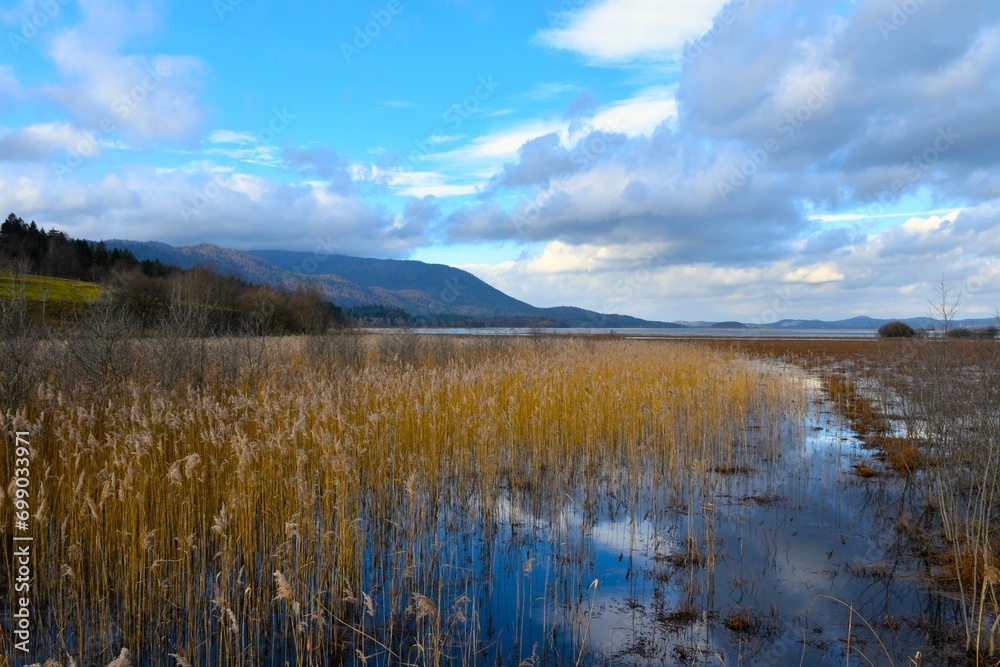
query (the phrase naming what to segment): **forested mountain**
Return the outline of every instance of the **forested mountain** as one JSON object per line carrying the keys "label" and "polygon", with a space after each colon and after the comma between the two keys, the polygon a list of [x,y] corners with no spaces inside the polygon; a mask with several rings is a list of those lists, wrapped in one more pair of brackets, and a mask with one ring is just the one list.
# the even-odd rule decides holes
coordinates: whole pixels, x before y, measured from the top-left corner
{"label": "forested mountain", "polygon": [[538,308],[509,296],[466,271],[449,266],[409,260],[391,260],[273,250],[243,252],[207,244],[179,247],[158,243],[111,240],[107,246],[127,250],[140,259],[155,260],[184,267],[202,265],[223,273],[231,273],[249,281],[274,285],[305,284],[315,286],[324,297],[348,309],[349,314],[355,315],[361,306],[381,306],[395,310],[391,316],[379,315],[374,319],[401,322],[401,310],[410,317],[405,321],[411,326],[454,325],[459,326],[642,327],[680,327],[676,324],[649,321],[624,315],[604,314],[573,307]]}

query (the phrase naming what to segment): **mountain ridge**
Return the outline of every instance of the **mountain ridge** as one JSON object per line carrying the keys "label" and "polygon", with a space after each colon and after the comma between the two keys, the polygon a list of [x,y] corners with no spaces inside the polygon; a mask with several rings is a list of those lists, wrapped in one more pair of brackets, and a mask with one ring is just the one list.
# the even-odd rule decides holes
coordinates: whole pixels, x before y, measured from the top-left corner
{"label": "mountain ridge", "polygon": [[[837,320],[803,319],[788,318],[768,323],[690,321],[670,322],[652,321],[621,314],[604,314],[571,306],[537,307],[505,294],[467,271],[446,265],[409,260],[382,259],[281,250],[239,251],[207,243],[184,246],[173,246],[165,243],[112,239],[104,242],[110,248],[128,249],[139,259],[155,259],[184,268],[207,264],[218,272],[234,274],[246,280],[276,286],[315,285],[326,298],[345,308],[367,305],[385,305],[402,309],[415,318],[417,324],[437,324],[482,321],[484,326],[531,326],[619,328],[686,328],[819,329],[823,330],[854,329],[876,330],[885,323],[898,319],[917,329],[937,328],[941,323],[929,317],[883,318],[860,316]],[[997,318],[969,318],[954,321],[952,326],[965,328],[995,326]]]}
{"label": "mountain ridge", "polygon": [[430,264],[413,260],[391,260],[335,255],[317,256],[311,253],[279,250],[240,251],[205,243],[178,247],[163,243],[113,239],[104,241],[109,248],[127,249],[139,259],[155,259],[184,268],[205,264],[219,272],[233,274],[251,282],[265,283],[274,286],[315,285],[326,298],[342,307],[385,305],[400,308],[413,316],[418,324],[480,321],[492,326],[523,326],[648,328],[681,328],[680,324],[646,320],[626,315],[600,313],[570,306],[544,308],[534,306],[503,293],[467,271],[441,264]]}
{"label": "mountain ridge", "polygon": [[[943,321],[927,316],[904,318],[874,318],[867,316],[858,316],[850,318],[830,321],[814,319],[785,319],[774,322],[747,326],[751,328],[764,329],[866,329],[877,330],[880,326],[893,321],[901,321],[916,329],[932,329],[940,326]],[[984,327],[997,325],[997,317],[990,318],[974,318],[956,319],[949,324],[957,328]]]}

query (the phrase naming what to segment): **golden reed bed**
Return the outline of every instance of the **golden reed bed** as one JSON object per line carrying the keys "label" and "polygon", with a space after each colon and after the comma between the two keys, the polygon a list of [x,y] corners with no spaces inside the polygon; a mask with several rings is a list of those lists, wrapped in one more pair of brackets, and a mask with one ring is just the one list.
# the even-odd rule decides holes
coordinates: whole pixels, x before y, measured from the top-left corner
{"label": "golden reed bed", "polygon": [[[683,488],[697,471],[740,464],[741,457],[761,455],[746,448],[749,423],[761,441],[778,437],[805,403],[802,387],[774,366],[760,364],[735,352],[689,343],[608,340],[440,339],[405,335],[332,337],[323,343],[289,339],[263,341],[255,357],[172,384],[147,369],[150,351],[138,350],[129,376],[110,387],[51,374],[8,422],[9,429],[31,433],[36,618],[35,655],[85,665],[132,658],[142,664],[254,664],[279,659],[301,664],[324,664],[379,655],[379,662],[439,662],[446,655],[471,664],[485,638],[463,592],[488,583],[468,580],[456,588],[454,570],[462,566],[440,542],[458,524],[484,527],[501,518],[501,496],[537,511],[607,489],[624,499],[645,489]],[[9,456],[0,463],[0,479],[12,479]],[[4,495],[2,516],[8,517],[11,499]],[[211,346],[242,345],[240,341],[215,341]]]}

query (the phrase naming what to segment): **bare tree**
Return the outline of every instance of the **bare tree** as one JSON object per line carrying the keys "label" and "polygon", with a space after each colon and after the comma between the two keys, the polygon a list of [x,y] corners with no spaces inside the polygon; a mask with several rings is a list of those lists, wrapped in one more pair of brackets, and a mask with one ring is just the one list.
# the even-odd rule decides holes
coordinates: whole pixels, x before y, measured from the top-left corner
{"label": "bare tree", "polygon": [[27,403],[31,391],[42,376],[41,360],[39,350],[43,331],[30,320],[27,305],[25,280],[26,276],[25,266],[11,266],[7,272],[10,277],[10,285],[0,291],[0,414],[19,409]]}
{"label": "bare tree", "polygon": [[150,346],[154,352],[152,364],[154,373],[162,384],[172,386],[186,382],[202,385],[207,378],[208,364],[208,338],[212,333],[210,313],[214,305],[206,301],[206,296],[197,291],[193,282],[183,278],[171,284],[170,300],[155,337]]}
{"label": "bare tree", "polygon": [[135,340],[136,328],[124,309],[115,304],[112,297],[106,294],[88,308],[78,321],[73,336],[67,341],[69,356],[73,367],[99,391],[114,390],[135,370],[139,362],[138,347]]}

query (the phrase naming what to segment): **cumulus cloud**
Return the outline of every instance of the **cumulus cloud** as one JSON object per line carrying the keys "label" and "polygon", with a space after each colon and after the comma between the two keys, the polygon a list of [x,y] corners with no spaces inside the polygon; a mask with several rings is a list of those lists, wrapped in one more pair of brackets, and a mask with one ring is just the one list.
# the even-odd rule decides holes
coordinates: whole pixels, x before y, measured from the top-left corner
{"label": "cumulus cloud", "polygon": [[[825,180],[813,179],[814,197],[854,196],[861,201],[881,194],[895,179],[910,177],[907,188],[918,185],[913,169],[904,174],[911,160],[931,147],[942,130],[955,132],[962,138],[949,149],[946,161],[992,160],[982,148],[1000,137],[1000,120],[986,110],[998,93],[996,71],[1000,62],[996,34],[1000,11],[995,3],[976,0],[963,7],[963,18],[951,20],[952,8],[926,4],[886,39],[880,32],[879,21],[892,19],[897,3],[874,0],[860,3],[846,18],[837,18],[823,2],[809,7],[821,20],[795,19],[793,6],[774,1],[755,4],[698,58],[685,65],[678,93],[681,131],[754,151],[773,138],[779,145],[769,158],[770,166],[792,171],[806,164]],[[780,26],[782,38],[772,39],[767,27]],[[852,190],[842,190],[845,181],[857,183]]]}
{"label": "cumulus cloud", "polygon": [[[1000,163],[1000,116],[990,110],[1000,95],[1000,4],[974,0],[955,18],[953,8],[929,3],[903,16],[892,0],[810,3],[808,10],[776,0],[748,3],[733,2],[706,38],[617,39],[607,46],[595,27],[602,12],[616,6],[622,21],[640,4],[606,1],[586,6],[563,27],[539,36],[547,44],[574,51],[596,64],[616,64],[666,52],[689,40],[672,114],[662,112],[654,131],[633,135],[576,169],[569,166],[567,146],[550,132],[530,137],[494,178],[489,200],[464,206],[446,218],[449,237],[457,241],[504,240],[543,245],[543,250],[516,262],[475,269],[509,287],[518,298],[566,298],[551,267],[582,270],[590,293],[613,296],[615,284],[628,276],[592,250],[644,244],[661,252],[641,302],[617,305],[651,315],[665,303],[682,303],[695,310],[750,314],[775,310],[769,303],[792,288],[801,307],[843,311],[846,294],[857,313],[888,301],[909,310],[897,314],[922,314],[924,294],[942,273],[961,285],[991,272],[1000,233],[1000,181],[995,176]],[[910,198],[950,209],[897,222],[884,216]],[[698,297],[717,299],[710,308],[668,286],[699,275]],[[532,187],[530,200],[502,206],[505,190]],[[976,310],[999,296],[994,287],[976,291]],[[791,295],[782,297],[782,313],[790,312]],[[830,212],[825,221],[809,215],[817,209]]]}
{"label": "cumulus cloud", "polygon": [[77,125],[94,129],[106,134],[116,134],[134,142],[162,140],[185,140],[193,138],[205,120],[205,111],[199,100],[202,84],[203,64],[200,59],[186,55],[123,53],[129,43],[156,30],[160,24],[159,2],[132,3],[116,0],[79,0],[81,19],[78,25],[54,32],[48,43],[48,55],[59,73],[61,81],[44,87],[41,92],[65,108]]}
{"label": "cumulus cloud", "polygon": [[725,0],[704,0],[700,2],[690,2],[683,0],[600,0],[586,5],[565,17],[565,25],[542,30],[536,36],[536,41],[548,47],[575,52],[595,61],[615,63],[646,59],[661,59],[677,55],[687,41],[704,33],[711,25],[713,17],[725,4]]}
{"label": "cumulus cloud", "polygon": [[92,134],[78,129],[66,123],[45,123],[31,125],[11,130],[0,129],[0,161],[32,161],[46,159],[56,152],[78,145],[97,145]]}
{"label": "cumulus cloud", "polygon": [[84,43],[76,32],[54,38],[53,59],[66,77],[68,83],[48,87],[47,93],[66,108],[81,124],[110,128],[131,140],[142,141],[163,139],[178,140],[192,138],[204,119],[204,111],[198,102],[201,85],[200,78],[202,66],[198,59],[185,56],[125,56],[100,51]]}
{"label": "cumulus cloud", "polygon": [[498,185],[511,186],[545,183],[553,176],[575,170],[575,166],[568,150],[563,147],[558,133],[552,133],[527,141],[519,150],[519,162],[505,165],[503,174],[498,181]]}
{"label": "cumulus cloud", "polygon": [[340,253],[360,255],[401,256],[427,242],[426,229],[437,213],[432,200],[410,202],[400,216],[382,206],[365,204],[355,197],[342,195],[318,184],[280,184],[266,178],[224,171],[155,169],[148,167],[129,167],[107,175],[92,184],[58,177],[42,164],[0,165],[0,206],[83,239],[122,238],[160,241],[179,245],[210,242],[238,249],[272,248],[297,249],[314,247],[318,239],[332,239]]}
{"label": "cumulus cloud", "polygon": [[864,314],[882,318],[924,315],[940,277],[963,293],[962,317],[991,317],[1000,298],[1000,202],[948,215],[912,219],[909,224],[866,235],[851,234],[844,230],[827,230],[832,249],[827,255],[793,255],[754,265],[693,261],[672,251],[669,243],[599,245],[550,242],[538,253],[494,265],[469,265],[466,269],[520,299],[546,306],[569,304],[610,312],[623,312],[651,319],[738,319],[758,325],[784,319],[830,318],[837,319]]}
{"label": "cumulus cloud", "polygon": [[349,170],[350,166],[348,160],[333,150],[325,147],[302,148],[296,147],[286,147],[283,151],[283,155],[287,164],[297,171],[314,174],[327,181],[331,190],[343,195],[350,194],[354,189],[354,184]]}
{"label": "cumulus cloud", "polygon": [[421,198],[412,198],[404,205],[403,214],[397,217],[389,233],[396,243],[419,245],[427,240],[430,226],[439,219],[441,212],[434,196],[427,195]]}
{"label": "cumulus cloud", "polygon": [[[721,271],[758,271],[753,278],[778,289],[790,284],[808,287],[811,294],[837,294],[866,285],[878,274],[888,290],[912,286],[918,266],[939,279],[942,268],[960,279],[987,260],[976,248],[995,247],[998,217],[978,211],[1000,198],[1000,183],[994,175],[1000,165],[1000,116],[989,111],[1000,93],[1000,4],[974,0],[960,20],[945,20],[955,9],[927,4],[900,19],[895,2],[811,3],[807,8],[774,0],[731,4],[726,22],[717,19],[709,38],[689,42],[672,115],[662,110],[654,131],[627,135],[618,146],[573,169],[565,143],[549,132],[523,142],[516,161],[507,163],[494,177],[490,200],[461,207],[446,219],[450,237],[455,241],[504,240],[546,244],[543,254],[505,267],[498,277],[535,271],[539,262],[557,252],[567,266],[582,263],[614,276],[613,266],[593,262],[588,247],[646,243],[666,252],[661,271],[675,276],[686,267],[714,267]],[[617,6],[623,21],[638,4],[608,1],[582,8],[566,27],[542,36],[597,62],[613,62],[653,52],[640,35],[630,50],[610,26],[605,36],[587,28],[604,11]],[[895,226],[881,217],[908,198],[965,212],[925,217]],[[831,229],[809,214],[817,209],[854,215],[852,224]],[[532,187],[530,200],[501,206],[505,189]]]}

